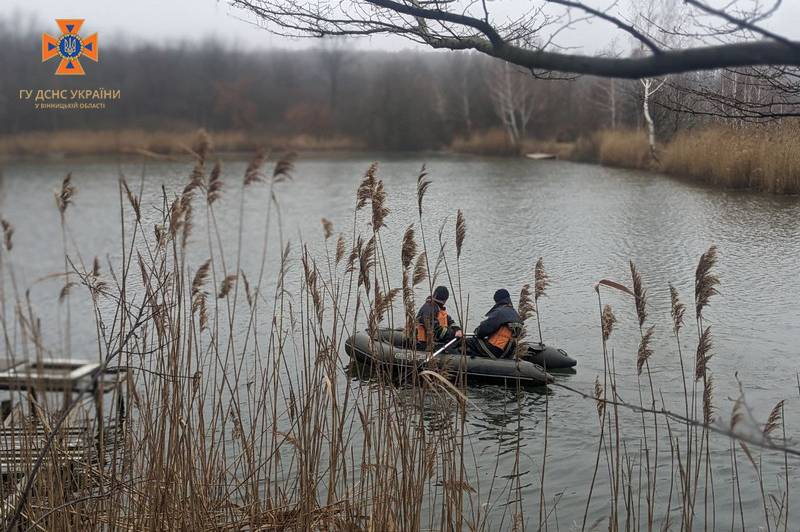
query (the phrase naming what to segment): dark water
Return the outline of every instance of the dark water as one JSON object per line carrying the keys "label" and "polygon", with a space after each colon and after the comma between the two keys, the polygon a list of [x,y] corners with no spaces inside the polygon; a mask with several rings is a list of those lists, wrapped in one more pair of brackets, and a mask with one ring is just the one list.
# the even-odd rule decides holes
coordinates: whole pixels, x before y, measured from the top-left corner
{"label": "dark water", "polygon": [[[299,160],[294,181],[278,187],[284,239],[308,241],[319,252],[323,215],[349,236],[356,186],[370,162],[378,159],[391,213],[387,221],[386,249],[396,249],[395,280],[399,285],[399,239],[408,224],[416,221],[416,175],[425,161],[433,183],[425,199],[427,235],[434,242],[440,224],[445,223],[445,237],[451,243],[457,208],[463,210],[468,228],[461,263],[462,290],[469,295],[468,329],[474,327],[491,304],[492,291],[503,286],[516,295],[524,283],[532,282],[534,263],[540,255],[553,282],[540,306],[544,340],[566,350],[579,361],[577,374],[559,377],[560,382],[590,393],[603,365],[595,283],[604,277],[630,284],[629,259],[637,263],[649,292],[649,322],[656,325],[651,366],[654,383],[669,408],[681,410],[683,398],[680,364],[670,324],[668,282],[676,285],[688,308],[683,350],[687,366],[692,368],[697,335],[692,310],[694,270],[701,254],[713,243],[719,247],[720,295],[714,297],[706,316],[715,336],[711,369],[716,382],[715,401],[719,418],[725,421],[739,392],[738,377],[755,418],[762,423],[778,400],[786,400],[787,427],[791,435],[800,430],[797,372],[800,331],[800,292],[798,270],[800,206],[798,199],[702,188],[656,175],[561,162],[422,155],[402,156],[376,154]],[[77,246],[86,262],[96,255],[118,260],[121,231],[117,177],[122,171],[136,189],[144,172],[143,202],[154,219],[163,184],[170,195],[184,185],[189,168],[182,164],[96,161],[16,162],[5,167],[0,213],[16,226],[14,258],[20,286],[32,286],[32,298],[45,323],[60,323],[66,311],[56,303],[61,283],[43,277],[63,269],[62,239],[53,194],[65,172],[72,171],[79,193],[69,214],[69,247]],[[523,498],[530,516],[538,516],[545,402],[543,395],[527,392],[519,402],[515,391],[489,386],[468,388],[470,447],[479,469],[476,481],[484,490],[497,469],[500,485],[513,468],[517,438],[522,444]],[[549,440],[545,483],[549,505],[556,499],[559,529],[581,522],[596,451],[597,415],[593,403],[556,387],[549,396]],[[633,303],[622,294],[603,292],[620,322],[612,337],[621,397],[637,403],[636,352],[639,337]],[[218,211],[227,253],[235,253],[242,160],[225,164],[231,185]],[[243,269],[256,269],[267,197],[262,189],[245,197],[246,235]],[[731,490],[728,439],[713,438],[719,527],[730,526]],[[747,529],[764,524],[761,496],[750,465],[739,463]],[[87,307],[73,303],[71,352],[92,352],[93,323]],[[783,456],[763,452],[765,489],[778,494]],[[47,329],[46,339],[58,355],[66,342],[57,325]],[[589,515],[598,518],[608,514],[608,506],[601,487]],[[635,455],[641,433],[633,429],[626,443]],[[193,245],[202,260],[204,232],[198,229]],[[796,460],[789,463],[792,483],[800,482]],[[501,506],[489,510],[500,516]],[[667,502],[659,500],[662,515]]]}

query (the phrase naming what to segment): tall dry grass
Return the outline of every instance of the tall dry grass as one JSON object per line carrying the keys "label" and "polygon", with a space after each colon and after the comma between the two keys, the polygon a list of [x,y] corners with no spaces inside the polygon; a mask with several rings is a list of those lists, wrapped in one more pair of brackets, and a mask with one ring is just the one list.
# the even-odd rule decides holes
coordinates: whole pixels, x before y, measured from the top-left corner
{"label": "tall dry grass", "polygon": [[681,132],[657,148],[658,160],[654,160],[650,152],[646,132],[634,130],[602,130],[579,138],[573,143],[526,139],[518,146],[513,146],[504,132],[498,129],[476,134],[467,139],[456,139],[449,148],[454,152],[499,156],[517,156],[524,153],[538,152],[555,154],[561,159],[626,168],[658,171],[677,177],[719,187],[757,190],[779,194],[800,194],[800,127],[792,124],[779,125],[752,125],[739,127],[713,126],[702,129]]}
{"label": "tall dry grass", "polygon": [[651,157],[645,132],[632,130],[604,130],[579,140],[566,158],[582,162],[594,162],[611,166],[659,171],[680,178],[720,187],[756,190],[780,194],[800,194],[800,131],[796,126],[788,125],[752,126],[736,128],[719,126],[699,130],[682,132],[658,147],[658,162]]}
{"label": "tall dry grass", "polygon": [[664,147],[661,158],[661,169],[668,174],[696,179],[702,182],[729,188],[745,188],[777,193],[800,193],[800,128],[788,126],[758,127],[753,126],[734,129],[724,128],[713,128],[681,134]]}
{"label": "tall dry grass", "polygon": [[522,151],[522,147],[513,143],[510,139],[508,134],[504,130],[495,128],[482,132],[478,132],[468,137],[459,137],[453,140],[449,147],[450,150],[457,153],[466,153],[489,156],[518,156]]}
{"label": "tall dry grass", "polygon": [[[185,155],[194,142],[195,131],[154,131],[125,129],[104,131],[64,130],[52,132],[31,132],[0,136],[0,156],[14,157],[27,156],[77,156],[149,153],[164,155]],[[213,133],[217,152],[254,152],[266,144],[277,150],[292,151],[327,151],[364,149],[363,144],[346,137],[319,137],[312,135],[285,136],[247,131],[221,131]]]}
{"label": "tall dry grass", "polygon": [[568,159],[573,149],[573,143],[529,138],[522,139],[516,147],[511,141],[508,134],[503,129],[495,128],[486,131],[474,133],[467,137],[458,137],[452,141],[448,148],[451,152],[491,156],[516,156],[528,153],[546,153],[555,155],[562,159]]}
{"label": "tall dry grass", "polygon": [[653,163],[646,134],[642,131],[622,130],[606,130],[596,133],[597,151],[598,162],[605,165],[627,168],[637,168],[642,169],[651,168]]}
{"label": "tall dry grass", "polygon": [[[402,250],[385,249],[384,232],[390,213],[378,165],[369,166],[355,194],[352,225],[339,230],[323,218],[321,230],[322,251],[314,255],[305,241],[293,246],[276,230],[281,214],[264,206],[262,241],[238,242],[234,254],[226,256],[217,219],[221,195],[232,194],[243,201],[259,187],[276,201],[294,173],[290,156],[271,162],[262,151],[252,158],[243,175],[230,176],[212,159],[210,139],[202,135],[190,147],[195,161],[182,190],[164,195],[151,220],[133,187],[120,180],[122,232],[118,260],[104,269],[65,242],[65,298],[87,297],[95,313],[98,360],[120,386],[100,411],[105,423],[97,425],[96,412],[76,399],[66,410],[34,408],[34,415],[12,417],[12,426],[49,434],[47,446],[23,457],[24,476],[0,485],[5,527],[24,530],[166,529],[397,530],[558,529],[560,495],[548,496],[548,440],[556,439],[545,418],[544,433],[524,437],[517,408],[513,471],[505,478],[482,478],[469,452],[476,436],[468,431],[464,378],[451,369],[419,368],[399,377],[378,366],[367,372],[343,358],[343,343],[352,332],[384,325],[402,326],[415,307],[415,290],[430,293],[436,275],[449,285],[462,321],[469,301],[460,290],[462,247],[469,234],[464,213],[455,213],[455,240],[426,241],[425,199],[432,182],[424,168],[417,177],[417,221],[405,231]],[[591,390],[573,389],[564,381],[553,384],[585,398],[587,411],[597,414],[595,462],[587,487],[583,522],[571,528],[621,530],[749,528],[788,529],[790,522],[790,470],[800,453],[787,445],[780,402],[756,434],[741,435],[746,406],[741,396],[729,421],[715,416],[712,373],[712,336],[705,320],[717,289],[716,251],[713,247],[699,260],[694,287],[696,333],[684,330],[687,309],[672,286],[672,321],[678,354],[654,353],[649,344],[653,323],[648,314],[646,277],[630,262],[631,284],[602,280],[596,287],[604,369]],[[4,242],[0,263],[9,290],[3,292],[3,318],[7,351],[15,356],[45,356],[35,308],[16,283],[12,223],[3,219]],[[728,482],[740,489],[738,466],[755,471],[764,515],[744,515],[741,495],[726,520],[716,514],[715,494]],[[649,367],[659,356],[680,356],[684,389],[683,413],[668,411]],[[610,305],[630,305],[638,317],[640,347],[637,356],[627,362],[615,356],[615,316]],[[99,434],[93,459],[65,454],[63,433],[73,423],[85,423]],[[712,438],[730,438],[731,478],[720,479],[711,466]],[[777,486],[764,482],[760,453],[781,453],[786,463]],[[532,269],[533,302],[526,305],[526,314],[538,313],[548,280],[541,259]],[[66,178],[58,195],[62,222],[73,238],[80,233],[69,226],[76,184]],[[618,365],[632,364],[640,378],[633,401],[618,383]],[[254,271],[242,271],[241,253],[244,245],[262,257]],[[532,452],[541,454],[539,471],[526,472],[521,458]],[[390,260],[402,259],[403,285],[391,277]],[[684,366],[682,348],[694,342],[695,361]],[[531,482],[540,489],[538,505],[527,496]],[[199,261],[189,252],[192,240],[204,253]],[[287,279],[293,268],[300,277],[296,287]],[[200,216],[207,220],[204,232],[196,227]],[[30,398],[19,393],[17,403],[30,404]],[[99,431],[104,425],[116,426],[114,433]],[[516,387],[518,404],[526,392]]]}

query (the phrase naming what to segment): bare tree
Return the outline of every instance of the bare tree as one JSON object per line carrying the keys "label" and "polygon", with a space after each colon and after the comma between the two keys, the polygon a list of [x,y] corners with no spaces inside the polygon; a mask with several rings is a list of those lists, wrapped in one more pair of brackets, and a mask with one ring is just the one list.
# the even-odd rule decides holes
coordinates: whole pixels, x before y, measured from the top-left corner
{"label": "bare tree", "polygon": [[665,80],[658,81],[653,78],[644,78],[640,80],[642,86],[643,96],[643,114],[648,130],[648,140],[651,156],[654,160],[658,160],[656,148],[656,127],[650,109],[650,103],[652,96],[664,87]]}
{"label": "bare tree", "polygon": [[[590,100],[593,105],[606,111],[609,116],[609,125],[610,129],[617,129],[618,125],[620,94],[620,82],[614,78],[596,78],[589,88],[590,90],[588,94]],[[615,40],[604,50],[600,54],[601,56],[616,57],[620,55],[617,49],[617,44]]]}
{"label": "bare tree", "polygon": [[527,126],[534,110],[534,98],[531,80],[528,76],[522,76],[519,72],[514,72],[512,67],[506,62],[494,61],[491,67],[492,72],[487,81],[493,105],[496,113],[507,133],[512,146],[516,148],[527,133]]}
{"label": "bare tree", "polygon": [[665,108],[678,113],[733,123],[780,121],[785,118],[800,117],[800,70],[794,68],[750,67],[741,69],[727,69],[696,76],[680,82],[670,81],[671,96],[658,104]]}
{"label": "bare tree", "polygon": [[332,36],[324,39],[320,52],[321,66],[327,76],[329,84],[328,89],[328,106],[330,114],[335,120],[337,113],[340,81],[343,71],[351,57],[351,53],[345,46],[345,37]]}
{"label": "bare tree", "polygon": [[[660,41],[662,46],[674,48],[680,45],[683,38],[683,34],[680,25],[684,18],[681,12],[681,7],[677,0],[632,0],[631,4],[633,8],[632,18],[645,34],[652,35],[659,31],[663,34]],[[663,88],[666,82],[666,78],[659,80],[652,77],[645,77],[640,79],[642,91],[642,114],[648,130],[648,142],[652,159],[658,162],[656,140],[656,127],[650,107],[651,100],[655,94]],[[641,55],[645,54],[644,43],[636,39],[633,44],[639,48],[634,53]]]}
{"label": "bare tree", "polygon": [[[760,23],[779,8],[780,1],[768,10],[735,10],[738,0],[730,0],[724,9],[716,9],[701,0],[684,0],[695,20],[692,45],[684,48],[669,49],[619,14],[615,2],[610,9],[598,10],[579,0],[542,0],[532,6],[526,4],[522,13],[505,14],[501,18],[490,12],[488,2],[468,0],[319,0],[229,0],[231,4],[250,11],[276,33],[297,36],[358,35],[395,34],[437,48],[460,50],[473,49],[534,71],[555,71],[611,77],[638,79],[699,70],[764,65],[800,66],[800,43],[766,30]],[[636,57],[598,57],[572,53],[557,44],[559,34],[578,20],[595,19],[608,23],[638,41],[649,53]],[[706,44],[698,37],[723,34],[735,40],[721,44]],[[660,34],[669,35],[669,28],[661,28]]]}

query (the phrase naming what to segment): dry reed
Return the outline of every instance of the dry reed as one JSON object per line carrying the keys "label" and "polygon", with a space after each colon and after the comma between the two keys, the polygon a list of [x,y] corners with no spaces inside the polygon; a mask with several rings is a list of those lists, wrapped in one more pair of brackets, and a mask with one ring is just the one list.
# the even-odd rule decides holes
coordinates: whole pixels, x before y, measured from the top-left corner
{"label": "dry reed", "polygon": [[[228,267],[210,225],[206,259],[195,269],[186,248],[194,203],[204,202],[212,213],[221,192],[221,166],[217,163],[206,178],[206,165],[215,144],[201,136],[192,149],[198,160],[188,177],[189,190],[167,204],[153,230],[144,231],[145,208],[123,180],[119,194],[127,195],[134,241],[124,248],[122,264],[103,271],[95,258],[89,270],[72,272],[88,290],[98,320],[111,308],[113,319],[98,325],[98,343],[104,367],[135,369],[118,383],[129,401],[123,409],[117,394],[100,414],[125,422],[121,441],[98,444],[109,448],[102,462],[42,462],[34,468],[36,455],[28,456],[29,485],[14,492],[8,524],[39,529],[274,529],[317,530],[450,529],[491,530],[498,524],[487,514],[514,495],[511,523],[534,528],[521,499],[524,482],[519,460],[527,440],[516,439],[515,477],[506,493],[487,493],[466,457],[471,435],[465,430],[468,401],[462,382],[450,383],[453,371],[422,370],[409,376],[410,386],[378,371],[359,383],[342,370],[341,347],[350,331],[365,327],[373,332],[391,320],[400,296],[407,323],[413,323],[414,288],[431,279],[423,225],[406,227],[399,253],[403,272],[401,289],[392,285],[381,236],[388,214],[386,193],[373,165],[359,186],[351,241],[339,234],[333,259],[327,254],[334,224],[323,218],[324,256],[315,258],[303,242],[299,258],[293,258],[289,242],[280,241],[265,253],[279,268],[274,279],[274,300],[268,301],[259,281],[253,291],[244,270]],[[571,390],[587,398],[599,416],[596,462],[581,529],[592,529],[607,521],[608,530],[656,528],[655,500],[672,500],[673,485],[679,486],[679,505],[666,504],[660,527],[668,530],[675,507],[681,512],[680,528],[691,531],[696,510],[695,492],[703,484],[713,494],[715,480],[708,466],[710,432],[734,436],[746,413],[743,397],[737,400],[728,433],[713,420],[710,328],[700,331],[693,373],[701,388],[702,418],[688,408],[696,393],[685,388],[686,413],[680,416],[657,404],[652,380],[650,406],[627,402],[617,382],[618,368],[610,341],[617,321],[611,306],[600,301],[600,285],[633,297],[641,335],[635,368],[651,373],[653,325],[645,329],[647,289],[632,262],[633,290],[607,279],[598,283],[604,371],[590,391]],[[782,401],[773,408],[763,427],[763,441],[739,442],[759,478],[766,526],[788,527],[790,449],[777,446],[786,441]],[[785,453],[786,488],[778,497],[767,492],[754,446]],[[266,151],[250,161],[240,187],[268,187],[291,176],[291,158],[281,159],[266,179]],[[704,253],[696,272],[696,314],[700,323],[719,282],[714,272],[716,249]],[[558,527],[558,505],[545,497],[549,397],[545,397],[545,422],[542,446],[538,527]],[[549,283],[541,257],[534,268],[534,283],[521,289],[519,311],[526,318],[535,313]],[[659,468],[658,431],[649,443],[645,413],[667,420],[671,460]],[[27,430],[39,423],[52,428],[51,456],[59,457],[59,421],[46,415],[16,421]],[[670,285],[671,317],[679,354],[685,308]],[[466,235],[466,219],[457,212],[454,254],[460,259]],[[12,252],[13,225],[2,219],[4,269]],[[422,220],[424,197],[430,184],[424,167],[417,179],[417,206]],[[297,260],[303,265],[299,289],[286,286],[286,273]],[[596,479],[608,500],[588,520]],[[62,215],[75,193],[68,178],[57,195]],[[35,326],[17,327],[34,345],[41,340]],[[247,304],[236,306],[240,275]],[[640,449],[631,448],[630,430],[639,431]],[[641,425],[624,416],[625,409],[640,414]],[[437,262],[447,267],[447,252],[442,245]],[[11,294],[17,308],[26,308],[25,299]],[[63,478],[63,464],[68,463],[74,476]],[[638,505],[647,498],[647,521]],[[684,439],[670,420],[686,428]],[[774,498],[780,511],[767,511]],[[21,320],[20,312],[2,320]],[[75,410],[74,417],[96,415]]]}

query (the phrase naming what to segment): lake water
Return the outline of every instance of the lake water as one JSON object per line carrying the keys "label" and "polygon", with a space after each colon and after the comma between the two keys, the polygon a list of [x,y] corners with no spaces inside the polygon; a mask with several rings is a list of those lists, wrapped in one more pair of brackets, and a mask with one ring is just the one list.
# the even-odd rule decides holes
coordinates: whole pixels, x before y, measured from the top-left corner
{"label": "lake water", "polygon": [[[394,282],[400,284],[399,241],[405,227],[416,220],[416,177],[424,161],[433,183],[425,199],[427,237],[433,241],[442,223],[450,243],[457,210],[462,209],[468,226],[461,262],[462,291],[469,295],[468,330],[474,328],[490,305],[493,291],[504,286],[516,297],[523,283],[532,283],[534,263],[541,256],[553,283],[540,305],[544,341],[562,348],[578,360],[577,374],[558,376],[559,382],[589,393],[604,370],[595,282],[607,278],[630,284],[629,259],[637,263],[649,292],[649,321],[656,325],[651,366],[654,384],[668,408],[681,412],[683,394],[680,366],[669,316],[669,283],[675,284],[688,308],[682,351],[692,368],[697,337],[692,316],[694,272],[699,257],[712,243],[720,249],[717,271],[721,284],[706,313],[715,341],[710,366],[715,380],[715,404],[719,418],[727,420],[741,384],[753,416],[762,423],[778,400],[786,400],[787,431],[795,436],[800,428],[798,381],[798,341],[800,337],[800,290],[797,258],[800,251],[800,201],[796,198],[703,188],[658,175],[563,162],[436,155],[371,154],[300,158],[292,181],[278,186],[283,238],[296,242],[302,239],[318,252],[322,241],[321,216],[331,220],[337,230],[349,235],[356,188],[370,162],[379,160],[391,210],[384,245],[396,259]],[[69,170],[79,191],[68,213],[68,245],[89,261],[96,256],[118,262],[121,231],[117,177],[122,172],[137,191],[141,181],[146,215],[155,219],[163,185],[170,197],[186,184],[189,167],[186,163],[94,160],[10,162],[3,170],[0,213],[16,227],[13,258],[19,286],[31,287],[31,298],[44,323],[63,323],[65,310],[57,302],[62,283],[46,276],[63,270],[63,249],[59,218],[52,193]],[[519,438],[523,450],[519,470],[525,472],[522,493],[533,523],[538,510],[545,404],[544,395],[528,391],[520,401],[515,391],[487,385],[468,388],[468,437],[483,482],[496,473],[504,479],[514,467],[515,453],[504,452]],[[581,522],[597,446],[598,422],[594,403],[556,386],[549,396],[549,437],[546,478],[548,504],[555,504],[560,530]],[[639,337],[633,302],[619,293],[603,292],[604,303],[612,304],[619,322],[610,342],[615,354],[620,396],[637,403],[636,355]],[[94,322],[87,306],[76,302],[71,307],[72,330],[69,353],[60,326],[47,327],[44,339],[56,354],[96,353]],[[232,184],[217,209],[227,253],[235,252],[240,182],[246,160],[224,161],[226,181]],[[732,504],[728,439],[713,437],[718,528],[729,527]],[[246,234],[243,270],[255,270],[260,259],[261,221],[268,199],[262,188],[245,197]],[[747,530],[764,524],[760,492],[751,467],[743,459],[739,465]],[[765,489],[777,494],[782,483],[783,454],[763,452]],[[608,505],[599,487],[588,520],[608,514]],[[202,261],[204,232],[199,229],[191,246]],[[790,478],[795,486],[800,482],[797,459],[790,460]],[[493,513],[496,527],[509,525],[499,506]],[[635,430],[627,443],[631,452],[640,444]],[[800,524],[800,509],[793,512],[792,525]],[[659,500],[662,517],[666,502]]]}

